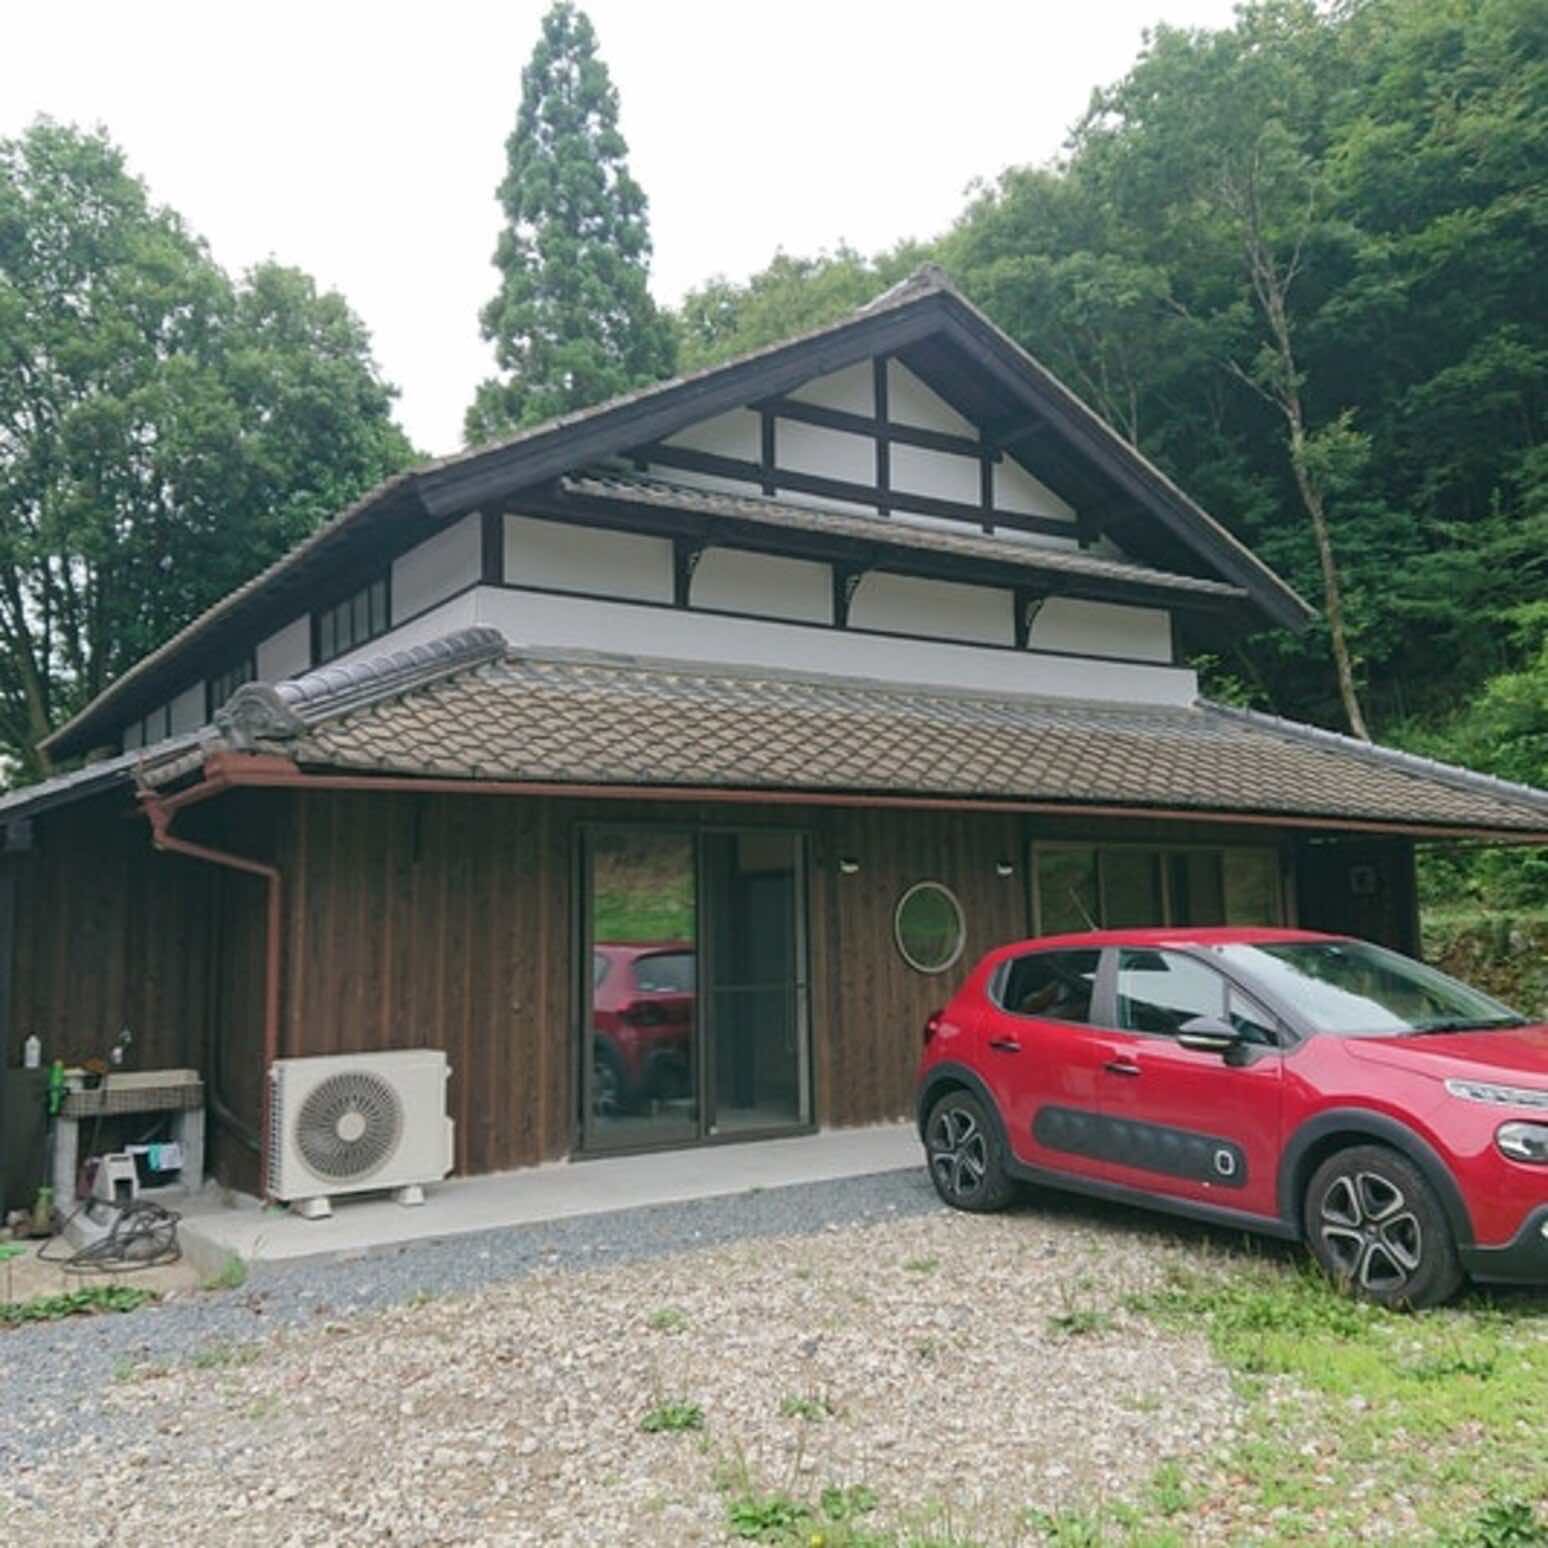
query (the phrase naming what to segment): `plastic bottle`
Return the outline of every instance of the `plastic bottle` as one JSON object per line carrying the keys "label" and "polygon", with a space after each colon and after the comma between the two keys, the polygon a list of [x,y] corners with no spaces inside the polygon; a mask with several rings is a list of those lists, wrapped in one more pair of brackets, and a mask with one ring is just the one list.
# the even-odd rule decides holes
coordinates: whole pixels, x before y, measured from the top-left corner
{"label": "plastic bottle", "polygon": [[42,1044],[39,1038],[34,1032],[24,1042],[24,1066],[28,1069],[38,1069],[41,1065]]}

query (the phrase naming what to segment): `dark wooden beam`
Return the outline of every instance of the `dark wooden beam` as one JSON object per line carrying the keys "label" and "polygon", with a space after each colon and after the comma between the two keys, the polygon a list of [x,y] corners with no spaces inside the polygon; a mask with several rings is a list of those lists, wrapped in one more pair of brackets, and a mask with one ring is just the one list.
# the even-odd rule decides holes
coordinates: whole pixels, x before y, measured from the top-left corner
{"label": "dark wooden beam", "polygon": [[763,476],[761,483],[762,492],[768,497],[778,492],[772,478],[777,458],[776,435],[776,419],[772,411],[764,410],[761,414],[760,459]]}
{"label": "dark wooden beam", "polygon": [[985,533],[991,535],[994,531],[994,462],[986,452],[980,459],[980,506],[985,514],[982,526]]}
{"label": "dark wooden beam", "polygon": [[840,564],[833,567],[833,626],[840,629],[848,629],[852,601],[855,593],[868,570],[868,565]]}
{"label": "dark wooden beam", "polygon": [[1048,593],[1025,587],[1017,587],[1014,596],[1014,615],[1015,644],[1017,649],[1024,650],[1028,648],[1031,630],[1038,613],[1048,599]]}
{"label": "dark wooden beam", "polygon": [[504,521],[502,513],[497,509],[481,512],[481,578],[484,584],[498,585],[503,584],[505,578],[504,567],[505,547],[504,542]]}
{"label": "dark wooden beam", "polygon": [[[877,488],[884,493],[889,490],[891,482],[890,449],[891,443],[886,434],[889,418],[888,357],[880,356],[873,361],[873,401],[876,421],[881,428],[875,439],[875,466]],[[879,515],[890,515],[890,505],[883,503],[878,505]]]}
{"label": "dark wooden beam", "polygon": [[[772,481],[777,487],[858,504],[960,520],[981,528],[987,518],[995,525],[1041,534],[1070,538],[1072,523],[1057,519],[992,508],[986,513],[980,505],[891,489],[777,468],[772,470]],[[639,449],[639,455],[657,465],[722,477],[758,485],[765,482],[765,471],[759,463],[657,443]]]}
{"label": "dark wooden beam", "polygon": [[707,545],[704,540],[678,537],[673,540],[674,572],[674,604],[680,608],[690,607],[692,579]]}
{"label": "dark wooden beam", "polygon": [[986,444],[1002,452],[1014,446],[1023,447],[1027,444],[1047,437],[1053,429],[1048,421],[1042,418],[1017,415],[987,424],[983,427],[983,439]]}
{"label": "dark wooden beam", "polygon": [[[782,396],[762,400],[754,406],[761,412],[773,412],[776,416],[820,427],[894,443],[905,444],[958,456],[977,458],[983,455],[984,445],[973,437],[892,421],[886,417],[883,392],[877,392],[878,412],[874,417]],[[877,360],[878,375],[884,374],[885,361]]]}

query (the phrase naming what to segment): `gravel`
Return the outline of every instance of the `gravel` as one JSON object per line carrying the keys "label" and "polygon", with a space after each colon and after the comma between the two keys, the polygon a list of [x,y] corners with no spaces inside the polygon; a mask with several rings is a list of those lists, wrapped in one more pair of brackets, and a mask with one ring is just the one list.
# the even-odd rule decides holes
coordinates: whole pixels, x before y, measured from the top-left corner
{"label": "gravel", "polygon": [[[0,1540],[79,1545],[103,1543],[677,1545],[725,1543],[728,1500],[777,1492],[814,1502],[823,1488],[862,1485],[877,1500],[872,1522],[892,1528],[947,1514],[954,1528],[1003,1541],[1025,1514],[1138,1490],[1161,1462],[1220,1445],[1241,1417],[1229,1378],[1200,1340],[1165,1334],[1124,1314],[1123,1295],[1153,1285],[1188,1254],[1160,1225],[1136,1230],[1125,1215],[1041,1202],[988,1218],[942,1210],[921,1170],[755,1193],[430,1242],[386,1254],[260,1272],[240,1291],[198,1296],[143,1311],[0,1336],[6,1402],[0,1417]],[[669,1403],[698,1406],[701,1427],[644,1433],[644,1416]]]}

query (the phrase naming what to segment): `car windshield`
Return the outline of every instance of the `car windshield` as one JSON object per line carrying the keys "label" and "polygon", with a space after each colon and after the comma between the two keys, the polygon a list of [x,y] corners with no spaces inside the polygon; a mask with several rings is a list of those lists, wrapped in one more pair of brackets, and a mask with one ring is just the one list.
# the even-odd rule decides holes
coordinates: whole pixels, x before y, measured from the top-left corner
{"label": "car windshield", "polygon": [[1345,1036],[1383,1036],[1495,1029],[1525,1025],[1525,1019],[1486,995],[1434,969],[1382,948],[1352,939],[1224,945],[1214,949],[1223,962],[1240,970],[1321,1032]]}

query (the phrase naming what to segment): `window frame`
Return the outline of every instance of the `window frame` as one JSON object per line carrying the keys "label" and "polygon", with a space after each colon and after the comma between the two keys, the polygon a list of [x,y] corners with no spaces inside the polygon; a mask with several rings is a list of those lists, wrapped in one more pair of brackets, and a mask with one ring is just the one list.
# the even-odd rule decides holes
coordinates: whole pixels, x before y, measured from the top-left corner
{"label": "window frame", "polygon": [[[328,605],[312,610],[310,626],[312,668],[319,668],[390,633],[394,625],[392,570],[389,565]],[[381,627],[375,627],[373,600],[372,594],[379,585],[381,589]],[[351,635],[348,644],[339,645],[339,621],[342,616]],[[366,632],[362,637],[354,634],[354,621],[358,612],[365,620]],[[324,625],[329,626],[329,648],[324,648]]]}
{"label": "window frame", "polygon": [[1181,854],[1207,853],[1220,857],[1223,906],[1229,913],[1229,898],[1225,859],[1228,853],[1247,851],[1271,855],[1274,869],[1274,892],[1279,919],[1263,923],[1290,924],[1292,911],[1282,843],[1206,842],[1081,839],[1031,840],[1027,877],[1029,914],[1034,937],[1045,936],[1040,880],[1040,861],[1043,854],[1091,851],[1095,858],[1095,930],[1105,929],[1103,851],[1141,851],[1156,857],[1163,918],[1155,922],[1157,926],[1187,928],[1173,919],[1174,906],[1170,857]]}
{"label": "window frame", "polygon": [[[893,912],[893,943],[903,961],[908,968],[924,976],[935,977],[950,971],[961,959],[966,949],[968,930],[966,912],[957,894],[941,880],[926,877],[910,884],[900,896]],[[910,900],[929,888],[942,893],[950,903],[958,923],[957,938],[951,954],[944,962],[931,966],[916,961],[904,944],[902,928],[903,912]]]}
{"label": "window frame", "polygon": [[[239,659],[223,671],[205,680],[205,717],[207,722],[212,721],[215,713],[230,699],[239,688],[257,679],[256,652],[251,650],[245,657]],[[217,698],[218,686],[233,678],[237,679],[229,685],[223,696]],[[238,673],[246,674],[238,677]]]}

